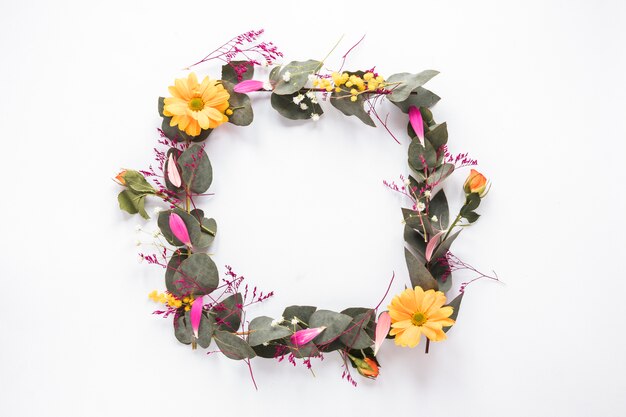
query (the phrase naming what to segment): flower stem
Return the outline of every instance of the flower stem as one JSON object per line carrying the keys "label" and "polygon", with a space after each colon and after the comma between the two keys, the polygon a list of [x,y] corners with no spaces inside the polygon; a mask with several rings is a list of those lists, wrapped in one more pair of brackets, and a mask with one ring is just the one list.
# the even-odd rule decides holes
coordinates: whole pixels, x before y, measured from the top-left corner
{"label": "flower stem", "polygon": [[459,213],[450,227],[444,237],[441,241],[442,242],[446,240],[446,239],[462,217],[460,213]]}

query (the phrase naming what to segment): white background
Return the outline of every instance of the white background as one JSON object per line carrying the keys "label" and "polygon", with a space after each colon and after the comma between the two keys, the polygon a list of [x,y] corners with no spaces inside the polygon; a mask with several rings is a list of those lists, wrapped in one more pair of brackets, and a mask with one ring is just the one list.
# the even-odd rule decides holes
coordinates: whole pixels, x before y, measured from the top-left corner
{"label": "white background", "polygon": [[[622,416],[626,414],[624,340],[624,182],[626,63],[624,56],[626,6],[620,1],[468,1],[252,3],[203,1],[193,2],[153,1],[4,1],[0,7],[0,115],[3,148],[0,169],[4,189],[1,208],[0,416],[217,415],[295,415],[552,416]],[[303,367],[259,359],[252,361],[260,391],[254,391],[245,365],[177,344],[169,321],[153,316],[148,291],[163,288],[161,271],[137,262],[137,238],[149,244],[150,233],[134,235],[134,226],[142,220],[118,211],[113,177],[119,169],[147,167],[157,135],[156,99],[185,67],[235,34],[261,26],[289,59],[323,58],[343,33],[346,37],[326,64],[336,69],[342,54],[366,32],[366,38],[350,57],[347,69],[376,68],[383,74],[434,68],[442,72],[428,86],[443,98],[434,110],[437,121],[448,121],[452,151],[472,153],[494,186],[479,210],[483,217],[456,240],[454,253],[483,271],[495,270],[505,284],[483,281],[469,286],[458,322],[445,342],[433,345],[430,354],[386,344],[379,355],[383,366],[378,381],[360,380],[356,389],[343,380],[337,354],[315,364],[316,378]],[[255,121],[251,127],[223,126],[211,136],[207,149],[215,169],[214,197],[203,200],[202,207],[219,222],[219,237],[213,249],[217,265],[229,264],[262,289],[276,291],[276,297],[249,313],[278,316],[286,304],[312,304],[331,309],[377,304],[395,270],[394,293],[409,281],[404,263],[400,206],[408,203],[381,185],[406,173],[405,117],[389,105],[382,110],[405,143],[398,145],[381,128],[372,129],[329,108],[319,123],[283,121],[260,94],[254,101]],[[446,185],[453,209],[459,208],[466,169],[456,173]],[[198,66],[198,73],[220,76],[217,65]],[[471,276],[456,275],[455,286]]]}

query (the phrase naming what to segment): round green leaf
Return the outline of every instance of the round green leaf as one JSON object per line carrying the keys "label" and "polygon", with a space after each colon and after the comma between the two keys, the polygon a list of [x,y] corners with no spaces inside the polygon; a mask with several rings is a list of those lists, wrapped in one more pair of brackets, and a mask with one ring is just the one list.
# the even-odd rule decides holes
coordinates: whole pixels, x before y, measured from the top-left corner
{"label": "round green leaf", "polygon": [[198,296],[208,294],[217,288],[219,281],[219,274],[216,265],[207,254],[201,253],[194,253],[182,261],[174,273],[172,285],[176,290],[175,295],[182,296],[189,295]]}
{"label": "round green leaf", "polygon": [[206,192],[212,183],[212,167],[208,157],[202,146],[195,144],[184,151],[179,157],[178,162],[182,172],[182,178],[190,192],[200,194]]}

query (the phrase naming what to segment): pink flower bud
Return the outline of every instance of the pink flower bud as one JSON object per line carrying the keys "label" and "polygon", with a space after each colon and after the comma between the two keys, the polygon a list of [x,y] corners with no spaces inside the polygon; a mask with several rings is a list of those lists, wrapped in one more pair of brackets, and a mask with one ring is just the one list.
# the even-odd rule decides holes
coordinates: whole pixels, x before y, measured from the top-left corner
{"label": "pink flower bud", "polygon": [[176,187],[180,187],[182,183],[181,177],[176,164],[173,154],[170,154],[168,159],[167,176],[172,185]]}
{"label": "pink flower bud", "polygon": [[305,329],[298,331],[291,336],[291,341],[293,345],[297,346],[301,346],[307,344],[320,334],[320,333],[326,329],[326,326],[321,326],[323,327]]}
{"label": "pink flower bud", "polygon": [[424,145],[424,128],[422,116],[420,110],[415,106],[409,106],[409,120],[412,127],[422,145]]}
{"label": "pink flower bud", "polygon": [[169,220],[169,225],[172,232],[175,237],[186,245],[190,247],[192,246],[186,225],[182,219],[179,215],[175,213],[171,213]]}
{"label": "pink flower bud", "polygon": [[192,330],[195,337],[198,338],[198,332],[202,314],[203,306],[203,298],[204,297],[200,296],[195,299],[192,305],[190,312],[190,318]]}
{"label": "pink flower bud", "polygon": [[391,324],[391,318],[389,314],[385,311],[379,316],[378,321],[376,325],[375,336],[375,342],[374,355],[376,355],[383,342],[384,342],[389,332]]}
{"label": "pink flower bud", "polygon": [[245,80],[235,85],[233,90],[237,93],[245,93],[257,91],[263,89],[264,84],[262,81],[252,80]]}

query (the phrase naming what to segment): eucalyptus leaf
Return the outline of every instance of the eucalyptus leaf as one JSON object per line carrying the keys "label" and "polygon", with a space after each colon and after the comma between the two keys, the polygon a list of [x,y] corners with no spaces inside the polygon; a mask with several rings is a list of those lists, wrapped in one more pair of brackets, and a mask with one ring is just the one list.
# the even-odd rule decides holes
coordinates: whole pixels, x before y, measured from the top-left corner
{"label": "eucalyptus leaf", "polygon": [[412,287],[420,286],[424,291],[431,289],[438,290],[438,283],[425,266],[415,256],[415,255],[405,248],[405,257]]}
{"label": "eucalyptus leaf", "polygon": [[234,360],[240,360],[253,358],[257,355],[252,348],[242,339],[233,333],[221,330],[216,330],[213,337],[221,352],[227,357]]}
{"label": "eucalyptus leaf", "polygon": [[428,268],[433,277],[437,280],[439,287],[439,291],[446,293],[451,287],[452,283],[452,279],[450,266],[446,259],[441,259],[436,261],[429,264]]}
{"label": "eucalyptus leaf", "polygon": [[425,255],[426,243],[422,234],[405,224],[404,231],[404,239],[412,250],[416,254],[419,261],[425,264],[426,262]]}
{"label": "eucalyptus leaf", "polygon": [[312,342],[307,343],[307,344],[299,346],[295,346],[289,343],[289,347],[291,352],[296,358],[300,358],[313,357],[319,356],[320,351],[316,344]]}
{"label": "eucalyptus leaf", "polygon": [[215,290],[219,283],[219,274],[216,265],[207,254],[201,253],[194,253],[182,261],[174,274],[172,285],[173,289],[172,293],[177,296],[184,296],[191,295],[195,297],[208,294]]}
{"label": "eucalyptus leaf", "polygon": [[276,77],[276,83],[274,87],[274,93],[278,95],[287,95],[295,93],[305,86],[308,80],[309,75],[317,73],[322,66],[322,62],[314,60],[308,60],[306,61],[293,61],[282,67]]}
{"label": "eucalyptus leaf", "polygon": [[228,121],[233,124],[239,126],[247,126],[251,124],[253,120],[253,111],[250,98],[247,94],[234,92],[234,85],[228,81],[223,81],[222,83],[230,95],[229,102],[229,107],[234,111],[232,115],[228,116],[229,120]]}
{"label": "eucalyptus leaf", "polygon": [[425,137],[429,140],[435,150],[439,150],[442,146],[447,144],[448,138],[447,123],[443,123],[436,126],[432,129],[425,133]]}
{"label": "eucalyptus leaf", "polygon": [[180,294],[178,290],[177,286],[174,285],[174,278],[175,274],[179,269],[183,261],[188,258],[189,255],[180,250],[178,250],[173,254],[168,262],[165,273],[165,279],[166,289],[173,294],[179,296]]}
{"label": "eucalyptus leaf", "polygon": [[[172,213],[176,213],[183,221],[187,229],[193,247],[197,249],[203,249],[208,247],[214,239],[214,234],[207,233],[203,232],[202,227],[195,216],[177,208],[173,210],[164,210],[159,212],[157,224],[164,238],[171,244],[175,246],[184,246],[184,243],[179,240],[172,232],[169,225],[169,219]],[[217,225],[213,219],[202,219],[203,225],[207,230],[216,231]]]}
{"label": "eucalyptus leaf", "polygon": [[194,193],[199,194],[206,192],[212,183],[212,168],[208,157],[202,146],[194,143],[180,155],[178,162],[182,172],[182,179],[190,191]]}
{"label": "eucalyptus leaf", "polygon": [[203,312],[201,318],[198,331],[198,338],[197,343],[203,348],[208,348],[210,345],[212,339],[213,333],[217,330],[217,326],[213,317],[205,312]]}
{"label": "eucalyptus leaf", "polygon": [[394,74],[388,77],[386,81],[387,84],[398,84],[391,87],[392,92],[386,97],[393,102],[402,102],[408,99],[412,92],[423,85],[439,73],[438,71],[432,70],[426,70],[417,74],[403,73]]}
{"label": "eucalyptus leaf", "polygon": [[350,316],[343,314],[327,310],[317,310],[310,316],[309,327],[312,328],[325,327],[325,330],[313,340],[317,344],[323,344],[328,343],[340,337],[340,336],[346,329],[353,319]]}
{"label": "eucalyptus leaf", "polygon": [[[301,94],[297,92],[289,95],[279,95],[273,92],[270,99],[272,107],[284,117],[293,120],[300,120],[311,119],[314,114],[320,116],[324,113],[318,102],[313,102],[312,99],[303,94],[302,93],[303,99],[297,105],[293,99]],[[306,105],[304,110],[301,105]]]}
{"label": "eucalyptus leaf", "polygon": [[[252,79],[254,75],[254,66],[248,61],[230,61],[230,62],[222,66],[221,79],[223,81],[229,82],[233,84],[236,84],[242,81]],[[246,69],[238,75],[234,68]]]}
{"label": "eucalyptus leaf", "polygon": [[213,306],[212,310],[215,314],[217,324],[220,329],[234,332],[238,331],[240,326],[243,312],[243,299],[241,293],[235,293],[226,298],[221,302]]}
{"label": "eucalyptus leaf", "polygon": [[425,233],[429,236],[434,234],[434,231],[432,227],[431,222],[427,215],[416,211],[405,208],[402,208],[403,217],[406,225],[410,227],[419,231],[423,234],[425,230]]}
{"label": "eucalyptus leaf", "polygon": [[186,320],[185,315],[181,314],[175,316],[173,321],[174,325],[174,333],[176,338],[180,343],[187,344],[191,344],[193,336],[190,321]]}
{"label": "eucalyptus leaf", "polygon": [[409,108],[412,106],[419,108],[424,107],[429,108],[435,105],[440,99],[440,97],[428,90],[421,87],[419,87],[410,94],[406,100],[400,102],[394,101],[391,102],[401,109],[404,113],[408,113]]}
{"label": "eucalyptus leaf", "polygon": [[250,333],[248,340],[249,345],[253,347],[265,343],[279,339],[282,339],[291,336],[293,332],[288,327],[281,325],[272,326],[273,319],[266,316],[260,316],[252,320],[248,326],[248,330]]}
{"label": "eucalyptus leaf", "polygon": [[437,152],[429,142],[425,140],[424,146],[420,143],[419,139],[416,138],[411,141],[408,152],[408,161],[409,165],[414,171],[419,172],[424,170],[424,168],[435,168],[437,161]]}
{"label": "eucalyptus leaf", "polygon": [[[453,311],[452,316],[448,317],[456,321],[457,319],[464,293],[462,292],[450,302],[450,303],[446,305],[449,306],[453,307]],[[442,330],[447,333],[454,325],[450,327],[446,327]]]}
{"label": "eucalyptus leaf", "polygon": [[[436,224],[436,225],[439,230],[444,230],[448,228],[449,222],[449,208],[447,199],[444,190],[439,190],[431,199],[429,206],[429,214],[431,217],[431,221]],[[432,220],[432,216],[436,216],[437,220],[436,222]]]}
{"label": "eucalyptus leaf", "polygon": [[461,231],[462,230],[458,230],[458,231],[449,235],[444,241],[439,243],[432,256],[431,260],[435,261],[442,257],[446,255],[455,239],[457,238]]}
{"label": "eucalyptus leaf", "polygon": [[426,180],[427,185],[433,187],[439,184],[443,181],[454,172],[455,167],[454,164],[448,163],[444,163],[436,168],[428,177]]}
{"label": "eucalyptus leaf", "polygon": [[340,93],[334,92],[331,94],[330,101],[333,106],[342,112],[345,116],[355,116],[368,126],[376,127],[376,125],[368,113],[364,109],[364,99],[362,94],[359,94],[356,101],[352,102],[350,98],[351,96],[349,90],[342,89]]}
{"label": "eucalyptus leaf", "polygon": [[286,308],[283,313],[282,316],[286,321],[290,321],[294,318],[296,318],[300,321],[308,325],[311,315],[315,312],[317,308],[313,306],[302,306],[294,305]]}
{"label": "eucalyptus leaf", "polygon": [[368,326],[375,314],[372,309],[355,316],[346,330],[340,337],[340,341],[348,347],[354,349],[364,349],[374,344],[372,338],[368,335],[367,330]]}

